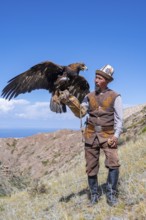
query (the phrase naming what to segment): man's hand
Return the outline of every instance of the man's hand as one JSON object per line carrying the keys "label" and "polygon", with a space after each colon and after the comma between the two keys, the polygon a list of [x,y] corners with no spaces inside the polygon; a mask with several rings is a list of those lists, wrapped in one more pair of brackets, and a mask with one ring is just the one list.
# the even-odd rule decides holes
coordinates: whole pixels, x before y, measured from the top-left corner
{"label": "man's hand", "polygon": [[116,147],[118,143],[118,137],[117,139],[114,135],[113,137],[108,139],[108,141],[107,141],[109,146],[112,148]]}

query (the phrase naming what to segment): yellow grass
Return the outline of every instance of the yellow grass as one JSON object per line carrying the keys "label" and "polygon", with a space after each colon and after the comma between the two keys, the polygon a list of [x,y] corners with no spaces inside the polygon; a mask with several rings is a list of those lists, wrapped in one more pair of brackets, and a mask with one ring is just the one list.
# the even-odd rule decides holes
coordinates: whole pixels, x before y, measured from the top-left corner
{"label": "yellow grass", "polygon": [[[119,196],[119,204],[115,207],[109,207],[106,202],[105,194],[103,194],[101,199],[98,204],[93,207],[88,207],[88,198],[87,181],[85,171],[85,167],[84,152],[77,156],[75,163],[76,164],[72,170],[67,173],[62,173],[58,176],[51,177],[47,176],[43,177],[39,182],[34,183],[25,191],[14,194],[9,197],[0,197],[0,220],[73,220],[108,220],[116,218],[119,220],[146,220],[146,147],[146,139],[143,134],[135,143],[131,141],[119,148],[119,152],[121,164],[120,173]],[[99,182],[100,188],[106,181],[107,175],[107,171],[104,165],[104,156],[101,156],[100,164]]]}

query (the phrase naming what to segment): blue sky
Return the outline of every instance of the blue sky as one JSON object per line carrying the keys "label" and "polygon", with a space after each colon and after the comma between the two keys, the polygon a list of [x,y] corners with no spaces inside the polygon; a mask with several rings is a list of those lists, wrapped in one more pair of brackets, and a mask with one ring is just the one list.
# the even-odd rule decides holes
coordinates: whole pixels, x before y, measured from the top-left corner
{"label": "blue sky", "polygon": [[[83,61],[88,67],[88,72],[82,73],[88,81],[92,91],[94,88],[94,74],[96,69],[99,69],[106,64],[110,64],[115,68],[114,81],[108,86],[120,93],[122,97],[124,107],[146,103],[145,99],[146,87],[146,12],[146,0],[75,0],[71,1],[67,0],[27,0],[23,1],[17,0],[6,0],[1,2],[0,11],[0,33],[0,52],[1,74],[0,91],[2,91],[8,80],[26,70],[32,66],[43,61],[49,60],[61,65],[66,65],[74,62]],[[76,118],[69,110],[67,114],[60,115],[50,112],[49,107],[50,94],[44,90],[36,90],[31,93],[21,95],[10,101],[4,100],[1,96],[0,101],[0,128],[27,127],[54,128],[80,128],[80,120]]]}

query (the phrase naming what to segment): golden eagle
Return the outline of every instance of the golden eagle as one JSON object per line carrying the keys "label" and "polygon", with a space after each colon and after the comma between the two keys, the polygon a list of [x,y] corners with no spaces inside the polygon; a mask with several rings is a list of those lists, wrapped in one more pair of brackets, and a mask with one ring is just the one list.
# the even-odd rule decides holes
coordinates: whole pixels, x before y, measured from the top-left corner
{"label": "golden eagle", "polygon": [[61,103],[59,99],[59,92],[67,89],[70,93],[78,98],[80,102],[82,101],[84,97],[89,91],[89,85],[85,78],[84,77],[79,75],[79,71],[83,71],[88,69],[84,63],[74,63],[67,66],[59,65],[49,61],[47,61],[35,65],[33,66],[28,70],[20,74],[9,80],[7,85],[6,85],[2,91],[2,97],[3,97],[10,100],[11,99],[16,97],[20,94],[24,93],[29,92],[36,89],[45,89],[49,91],[52,95],[50,102],[50,107],[51,111],[58,113],[66,112],[66,108],[65,104]]}

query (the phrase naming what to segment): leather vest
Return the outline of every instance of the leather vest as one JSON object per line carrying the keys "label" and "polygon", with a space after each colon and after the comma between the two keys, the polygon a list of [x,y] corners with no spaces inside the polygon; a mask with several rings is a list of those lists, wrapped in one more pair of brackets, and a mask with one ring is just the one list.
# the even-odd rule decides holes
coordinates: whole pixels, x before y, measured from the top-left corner
{"label": "leather vest", "polygon": [[[118,94],[112,90],[108,89],[107,89],[102,93],[96,94],[96,92],[92,92],[88,94],[89,107],[88,114],[89,112],[89,117],[87,123],[87,125],[85,131],[85,142],[91,144],[92,144],[96,136],[98,137],[98,139],[104,139],[100,142],[104,142],[105,140],[104,141],[105,137],[106,139],[113,135],[114,131],[113,126],[114,128],[114,102],[116,98],[119,94]],[[99,133],[94,130],[94,126],[101,126],[101,127],[106,129],[108,131],[104,131],[104,130],[100,132]],[[93,128],[91,127],[93,124]]]}
{"label": "leather vest", "polygon": [[104,92],[96,95],[96,92],[93,92],[88,94],[89,108],[89,123],[94,125],[109,126],[113,126],[114,124],[114,104],[115,98],[119,95],[113,91],[109,89],[108,89]]}

